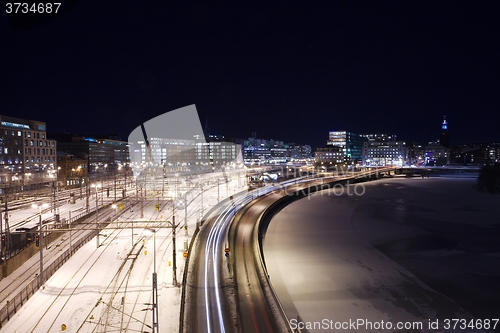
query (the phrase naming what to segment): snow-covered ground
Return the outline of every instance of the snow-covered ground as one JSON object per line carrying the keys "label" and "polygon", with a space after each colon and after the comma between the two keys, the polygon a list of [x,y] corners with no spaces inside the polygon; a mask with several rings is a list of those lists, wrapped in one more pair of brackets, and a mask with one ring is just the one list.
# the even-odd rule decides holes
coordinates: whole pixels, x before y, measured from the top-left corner
{"label": "snow-covered ground", "polygon": [[[429,178],[394,178],[364,183],[366,191],[363,195],[338,195],[326,192],[293,203],[286,207],[273,218],[265,237],[264,254],[271,281],[290,319],[296,324],[298,315],[305,324],[323,323],[308,332],[342,331],[349,332],[368,332],[383,331],[361,325],[357,327],[349,326],[345,329],[331,329],[323,320],[339,325],[359,320],[378,325],[383,321],[395,325],[399,322],[407,325],[422,322],[422,332],[439,332],[432,325],[438,320],[442,332],[481,332],[470,327],[446,329],[446,319],[467,319],[470,325],[471,314],[481,320],[498,318],[500,286],[500,268],[498,264],[500,237],[498,207],[499,197],[476,192],[473,187],[475,179]],[[398,331],[394,328],[388,332]]]}
{"label": "snow-covered ground", "polygon": [[[174,332],[178,330],[182,275],[185,261],[183,254],[185,245],[189,242],[197,223],[206,212],[218,202],[246,187],[244,180],[231,179],[229,184],[221,183],[219,188],[216,181],[209,184],[210,180],[202,179],[205,183],[203,197],[194,191],[187,198],[189,203],[186,220],[184,209],[175,209],[176,223],[180,223],[176,236],[177,286],[173,286],[173,259],[172,230],[166,220],[171,221],[174,211],[171,201],[165,202],[150,198],[144,201],[143,217],[140,217],[140,208],[136,206],[122,215],[101,232],[101,243],[98,249],[94,240],[87,243],[47,281],[43,289],[39,290],[1,330],[3,332],[52,332],[65,330],[69,332],[118,332],[125,327],[130,331],[151,331],[152,314],[151,310],[152,290],[153,256],[156,251],[156,268],[158,279],[159,331]],[[155,203],[160,203],[160,210],[156,212]],[[147,229],[155,229],[155,234],[147,233]],[[183,228],[187,220],[187,230]],[[200,205],[203,199],[203,211]]]}

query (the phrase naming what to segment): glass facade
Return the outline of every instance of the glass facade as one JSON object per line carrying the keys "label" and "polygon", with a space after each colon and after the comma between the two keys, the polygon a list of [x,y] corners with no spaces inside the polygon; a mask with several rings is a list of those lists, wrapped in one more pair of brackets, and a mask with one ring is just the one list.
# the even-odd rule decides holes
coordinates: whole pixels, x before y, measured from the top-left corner
{"label": "glass facade", "polygon": [[345,131],[329,131],[329,140],[327,141],[327,145],[338,147],[344,156],[344,162],[348,164],[354,164],[362,161],[363,143],[368,140],[366,138],[354,133]]}

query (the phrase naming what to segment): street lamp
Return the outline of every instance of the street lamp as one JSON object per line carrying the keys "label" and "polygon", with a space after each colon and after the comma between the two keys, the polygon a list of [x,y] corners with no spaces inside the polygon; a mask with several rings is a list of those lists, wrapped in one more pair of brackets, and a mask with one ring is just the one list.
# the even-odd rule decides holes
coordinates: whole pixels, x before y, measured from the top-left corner
{"label": "street lamp", "polygon": [[55,189],[56,183],[54,179],[55,178],[54,174],[54,170],[48,170],[49,175],[48,173],[49,178],[52,182],[52,190],[53,194],[52,205],[52,210],[50,211],[53,211],[55,216],[56,197],[56,193]]}
{"label": "street lamp", "polygon": [[46,203],[39,205],[35,204],[31,204],[33,208],[38,208],[39,210],[39,239],[40,259],[40,271],[39,275],[40,285],[44,284],[43,283],[43,233],[42,228],[43,230],[42,217],[42,208],[45,208],[49,206],[47,203]]}
{"label": "street lamp", "polygon": [[154,243],[153,256],[153,263],[152,284],[152,332],[158,333],[158,303],[157,284],[156,261],[156,229],[147,228],[143,230],[145,234],[153,234]]}
{"label": "street lamp", "polygon": [[92,184],[91,187],[95,188],[96,192],[96,243],[97,249],[99,246],[99,230],[98,211],[98,188],[102,187],[101,186],[101,184]]}
{"label": "street lamp", "polygon": [[177,280],[176,267],[177,269],[176,262],[176,229],[179,224],[175,224],[175,216],[172,216],[172,222],[168,221],[166,221],[172,229],[172,235],[173,255],[173,285],[177,287]]}

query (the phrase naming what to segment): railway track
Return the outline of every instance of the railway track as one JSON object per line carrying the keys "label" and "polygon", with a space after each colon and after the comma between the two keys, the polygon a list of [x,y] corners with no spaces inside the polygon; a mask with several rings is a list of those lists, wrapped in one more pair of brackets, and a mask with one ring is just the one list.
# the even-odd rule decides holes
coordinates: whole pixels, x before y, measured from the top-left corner
{"label": "railway track", "polygon": [[[143,240],[144,236],[138,237],[122,261],[107,285],[90,291],[88,286],[81,283],[88,283],[89,279],[100,268],[95,265],[101,260],[105,260],[103,256],[109,251],[120,238],[130,237],[126,231],[128,227],[125,219],[117,228],[107,230],[108,234],[105,241],[74,269],[75,274],[64,278],[66,282],[56,289],[50,285],[40,292],[50,295],[41,307],[43,311],[35,316],[38,318],[35,323],[31,324],[27,330],[31,332],[42,331],[53,331],[57,329],[60,315],[68,306],[75,302],[74,296],[86,292],[99,293],[95,306],[90,311],[101,310],[98,316],[99,320],[92,323],[84,321],[78,331],[87,332],[105,332],[120,331],[120,322],[126,327],[132,321],[139,322],[142,328],[146,327],[146,314],[142,313],[139,318],[132,315],[127,316],[127,312],[123,311],[119,320],[115,320],[116,314],[120,307],[116,307],[116,300],[121,302],[127,298],[131,273],[138,258],[144,246]],[[140,210],[134,210],[134,214],[128,218],[133,219],[140,215]],[[145,225],[154,223],[155,217],[149,221],[145,221]],[[161,210],[166,209],[168,203],[164,203]],[[34,318],[27,318],[25,322],[32,321]],[[90,330],[87,324],[91,324]]]}

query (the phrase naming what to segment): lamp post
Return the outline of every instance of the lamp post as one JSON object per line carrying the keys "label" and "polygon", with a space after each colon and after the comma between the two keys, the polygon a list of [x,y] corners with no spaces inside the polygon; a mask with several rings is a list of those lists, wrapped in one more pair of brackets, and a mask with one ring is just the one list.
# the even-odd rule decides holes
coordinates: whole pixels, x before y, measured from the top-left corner
{"label": "lamp post", "polygon": [[152,285],[152,333],[158,333],[158,303],[157,284],[156,261],[156,230],[148,228],[143,231],[148,234],[153,234],[154,245],[153,246],[153,262]]}
{"label": "lamp post", "polygon": [[184,224],[185,234],[186,238],[188,235],[188,231],[187,214],[188,214],[187,209],[188,205],[187,196],[187,191],[184,196]]}
{"label": "lamp post", "polygon": [[53,211],[55,216],[56,197],[56,181],[54,180],[55,176],[54,175],[54,170],[48,170],[49,174],[49,179],[53,180],[52,181],[52,190],[53,194],[52,203],[52,208],[51,212]]}
{"label": "lamp post", "polygon": [[69,216],[68,225],[70,236],[69,242],[70,246],[70,255],[72,252],[72,239],[71,222],[71,214],[72,212],[73,211],[69,210]]}
{"label": "lamp post", "polygon": [[96,243],[97,249],[99,246],[99,229],[98,210],[98,188],[102,187],[101,186],[101,184],[92,184],[91,187],[94,187],[96,190]]}
{"label": "lamp post", "polygon": [[38,208],[39,210],[39,237],[40,267],[39,280],[41,286],[43,283],[43,235],[42,212],[42,208],[45,208],[49,206],[47,203],[46,203],[39,205],[35,204],[31,204],[33,208]]}
{"label": "lamp post", "polygon": [[173,285],[177,287],[176,266],[176,229],[179,224],[175,224],[175,208],[181,209],[179,205],[179,201],[174,201],[173,199],[172,204],[172,222],[168,221],[166,221],[169,226],[168,227],[172,228],[172,233],[173,257],[172,261],[173,265]]}
{"label": "lamp post", "polygon": [[202,183],[198,184],[200,185],[201,195],[201,213],[203,219],[204,206],[203,199],[203,185]]}
{"label": "lamp post", "polygon": [[141,218],[144,218],[144,206],[143,201],[144,203],[144,198],[145,186],[144,188],[144,192],[142,187],[141,186],[141,205],[140,203],[141,211]]}

